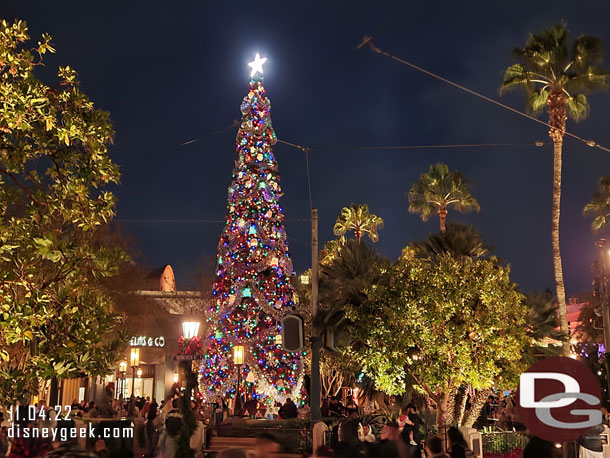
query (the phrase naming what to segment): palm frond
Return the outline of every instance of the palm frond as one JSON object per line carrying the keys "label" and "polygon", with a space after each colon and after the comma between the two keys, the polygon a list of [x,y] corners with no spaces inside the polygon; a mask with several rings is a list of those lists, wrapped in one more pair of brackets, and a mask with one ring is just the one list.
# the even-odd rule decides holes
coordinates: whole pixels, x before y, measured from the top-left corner
{"label": "palm frond", "polygon": [[460,223],[448,222],[446,226],[446,232],[432,233],[422,242],[412,242],[411,245],[418,257],[427,258],[431,259],[448,253],[456,257],[460,257],[467,256],[476,258],[486,256],[490,252],[492,248],[484,242],[481,236],[473,226],[468,226]]}
{"label": "palm frond", "polygon": [[600,39],[593,36],[582,36],[575,40],[569,53],[568,44],[570,35],[565,24],[558,24],[544,30],[539,34],[531,34],[524,48],[514,50],[513,55],[517,63],[512,65],[505,71],[500,94],[514,87],[525,89],[528,110],[534,114],[539,114],[545,109],[549,90],[564,91],[568,96],[566,106],[569,116],[576,121],[586,118],[589,112],[589,106],[584,94],[607,89],[610,81],[610,72],[598,66],[602,62],[604,50]]}
{"label": "palm frond", "polygon": [[602,64],[604,56],[604,47],[601,39],[595,36],[587,35],[583,35],[576,39],[573,45],[572,53],[573,67],[576,71],[585,71],[589,66]]}
{"label": "palm frond", "polygon": [[610,215],[605,216],[601,215],[598,215],[593,221],[591,226],[594,233],[598,232],[603,228],[607,226],[610,226]]}
{"label": "palm frond", "polygon": [[568,116],[576,122],[578,122],[587,118],[589,114],[590,109],[588,101],[584,94],[578,94],[574,96],[567,97],[565,102]]}
{"label": "palm frond", "polygon": [[378,241],[378,230],[383,228],[383,220],[378,216],[371,213],[370,212],[367,204],[352,204],[348,207],[344,207],[340,213],[332,230],[336,236],[342,236],[350,229],[361,236],[365,234],[374,242]]}
{"label": "palm frond", "polygon": [[458,211],[463,213],[474,210],[478,212],[480,208],[476,200],[470,193],[471,182],[458,171],[451,171],[446,164],[439,163],[430,166],[427,173],[422,173],[418,181],[414,182],[408,195],[409,201],[409,211],[413,213],[419,213],[423,221],[427,221],[432,213],[436,213],[439,209],[451,207]]}
{"label": "palm frond", "polygon": [[534,114],[540,114],[546,107],[548,98],[550,91],[542,88],[536,91],[532,91],[529,96],[527,102],[528,109]]}
{"label": "palm frond", "polygon": [[568,72],[564,86],[569,92],[590,93],[607,90],[610,77],[610,72],[600,67],[595,67],[591,66],[581,72]]}
{"label": "palm frond", "polygon": [[587,203],[583,209],[583,216],[589,216],[593,217],[592,228],[593,232],[597,232],[603,228],[610,227],[610,176],[602,176],[598,183],[598,190],[595,192],[591,201]]}

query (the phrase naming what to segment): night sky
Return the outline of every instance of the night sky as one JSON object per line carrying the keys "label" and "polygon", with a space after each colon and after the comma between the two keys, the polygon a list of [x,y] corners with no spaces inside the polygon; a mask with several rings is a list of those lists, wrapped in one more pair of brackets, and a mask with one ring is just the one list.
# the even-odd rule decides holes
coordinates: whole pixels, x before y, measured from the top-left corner
{"label": "night sky", "polygon": [[[417,215],[408,213],[406,195],[413,181],[432,163],[442,161],[470,178],[482,212],[475,214],[449,213],[449,219],[475,224],[502,259],[512,265],[514,278],[525,291],[553,288],[551,241],[552,149],[546,128],[366,49],[354,50],[365,34],[373,34],[376,46],[498,100],[498,89],[513,48],[524,45],[528,34],[565,20],[574,37],[583,34],[599,35],[610,49],[609,2],[430,2],[361,2],[111,1],[13,1],[3,3],[1,17],[25,19],[35,40],[44,32],[52,34],[57,53],[49,58],[39,77],[51,84],[58,65],[69,65],[78,70],[84,89],[98,107],[110,111],[117,134],[111,156],[120,166],[123,184],[115,189],[118,200],[118,220],[136,241],[146,263],[152,267],[173,264],[179,288],[188,288],[206,255],[214,257],[222,223],[143,222],[153,220],[224,220],[227,192],[236,153],[234,147],[236,129],[227,129],[240,115],[239,106],[248,89],[249,63],[257,51],[268,58],[264,81],[272,106],[272,121],[279,139],[320,149],[309,153],[314,206],[319,207],[321,243],[333,237],[331,228],[342,206],[364,202],[386,222],[377,246],[384,255],[396,260],[403,246],[439,229],[437,217],[424,224]],[[561,238],[567,293],[574,294],[591,286],[590,263],[595,254],[589,220],[582,219],[581,208],[590,200],[601,174],[610,174],[610,154],[566,138],[564,160]],[[279,164],[289,242],[297,273],[310,264],[309,202],[304,152],[279,144],[274,148]],[[568,130],[610,148],[610,92],[591,95],[591,117],[578,125],[568,121]],[[545,147],[528,146],[405,150],[354,150],[347,147],[489,143],[531,143],[544,140]],[[520,110],[524,105],[522,95],[516,92],[500,100]]]}

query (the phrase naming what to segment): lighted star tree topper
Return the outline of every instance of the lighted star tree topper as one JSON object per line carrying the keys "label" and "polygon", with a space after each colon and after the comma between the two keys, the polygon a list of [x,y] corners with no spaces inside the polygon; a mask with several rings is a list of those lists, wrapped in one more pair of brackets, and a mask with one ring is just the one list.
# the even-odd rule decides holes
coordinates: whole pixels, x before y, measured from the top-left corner
{"label": "lighted star tree topper", "polygon": [[249,63],[251,70],[250,90],[241,105],[242,119],[236,140],[237,159],[228,193],[226,222],[218,244],[216,279],[213,289],[213,303],[209,311],[208,331],[201,370],[200,387],[206,397],[235,394],[237,370],[232,360],[233,346],[242,344],[246,350],[245,364],[241,368],[243,379],[252,371],[254,376],[254,393],[268,401],[283,401],[288,397],[299,399],[302,393],[302,353],[284,351],[276,338],[280,331],[280,320],[283,314],[295,309],[297,301],[291,281],[293,269],[287,245],[283,211],[278,202],[282,194],[279,182],[278,166],[272,150],[276,140],[270,117],[270,103],[262,83],[263,65],[267,59],[257,54],[255,60]]}

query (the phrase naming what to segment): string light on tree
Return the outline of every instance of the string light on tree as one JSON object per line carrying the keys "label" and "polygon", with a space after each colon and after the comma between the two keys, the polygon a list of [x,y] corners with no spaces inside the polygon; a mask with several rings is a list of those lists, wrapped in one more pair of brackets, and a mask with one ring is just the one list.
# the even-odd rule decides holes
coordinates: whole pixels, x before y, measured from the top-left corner
{"label": "string light on tree", "polygon": [[235,363],[232,357],[232,349],[242,345],[247,348],[243,370],[254,377],[253,387],[255,396],[282,402],[288,397],[299,399],[302,393],[302,368],[301,353],[284,351],[276,341],[277,330],[282,316],[295,308],[297,302],[291,280],[293,269],[288,250],[283,211],[278,202],[282,194],[279,184],[278,166],[271,147],[277,142],[270,118],[270,103],[262,83],[263,65],[267,59],[257,54],[255,60],[249,63],[251,70],[250,88],[241,105],[242,118],[236,141],[237,159],[229,188],[226,223],[219,241],[216,276],[213,292],[213,303],[208,320],[208,334],[201,371],[201,391],[208,397],[224,394],[234,395],[236,383]]}

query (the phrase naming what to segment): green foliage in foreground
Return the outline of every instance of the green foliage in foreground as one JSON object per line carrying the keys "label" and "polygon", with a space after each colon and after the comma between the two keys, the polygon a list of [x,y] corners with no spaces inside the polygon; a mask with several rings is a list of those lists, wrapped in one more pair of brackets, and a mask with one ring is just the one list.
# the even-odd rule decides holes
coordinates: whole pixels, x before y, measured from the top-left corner
{"label": "green foliage in foreground", "polygon": [[111,312],[111,300],[101,285],[103,279],[115,274],[126,257],[119,249],[107,246],[100,233],[114,215],[115,196],[104,188],[119,181],[118,167],[108,157],[107,148],[112,142],[113,132],[108,113],[96,109],[80,88],[75,71],[69,67],[60,67],[55,85],[48,86],[36,78],[33,72],[47,52],[54,52],[48,34],[32,49],[26,48],[29,37],[25,23],[0,21],[0,184],[0,402],[12,402],[37,392],[38,384],[55,376],[62,378],[83,374],[104,375],[114,363],[125,336],[117,331],[122,317]]}
{"label": "green foliage in foreground", "polygon": [[390,394],[405,393],[409,384],[416,384],[438,403],[442,415],[449,394],[459,386],[470,384],[476,389],[509,384],[518,371],[523,350],[528,341],[525,331],[526,308],[515,283],[510,280],[510,269],[499,264],[494,256],[488,259],[456,258],[449,254],[442,254],[436,257],[434,262],[418,257],[414,250],[406,249],[396,264],[385,273],[383,280],[369,290],[369,300],[348,312],[348,318],[359,323],[357,343],[353,349],[368,376],[374,379],[378,388]]}

